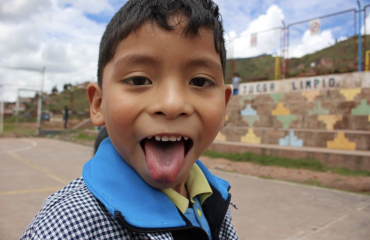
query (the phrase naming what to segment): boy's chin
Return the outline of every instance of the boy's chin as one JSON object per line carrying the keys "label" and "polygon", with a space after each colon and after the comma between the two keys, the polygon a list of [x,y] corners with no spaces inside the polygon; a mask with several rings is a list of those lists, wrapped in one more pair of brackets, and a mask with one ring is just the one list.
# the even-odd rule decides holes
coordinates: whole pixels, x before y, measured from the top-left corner
{"label": "boy's chin", "polygon": [[156,184],[168,186],[169,185],[175,184],[176,181],[182,169],[184,164],[179,164],[176,166],[171,166],[170,168],[166,167],[157,166],[153,167],[149,167],[149,173],[151,178]]}
{"label": "boy's chin", "polygon": [[186,179],[181,179],[180,176],[178,176],[174,179],[172,179],[168,177],[162,177],[158,179],[154,178],[153,177],[149,175],[150,176],[146,176],[150,179],[145,180],[147,184],[155,188],[160,189],[166,189],[171,188],[173,189],[179,186],[180,183],[183,182],[185,183]]}
{"label": "boy's chin", "polygon": [[164,189],[171,188],[175,187],[180,181],[180,180],[168,178],[169,177],[162,177],[158,179],[159,178],[152,178],[150,175],[150,183],[146,182],[153,187],[160,189]]}

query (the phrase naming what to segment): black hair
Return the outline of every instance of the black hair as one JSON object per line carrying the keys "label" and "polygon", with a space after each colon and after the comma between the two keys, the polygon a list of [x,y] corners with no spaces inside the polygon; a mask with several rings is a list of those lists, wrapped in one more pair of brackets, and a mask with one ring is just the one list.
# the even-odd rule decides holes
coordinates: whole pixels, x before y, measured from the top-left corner
{"label": "black hair", "polygon": [[102,141],[103,140],[108,137],[109,137],[107,130],[105,126],[103,126],[99,132],[95,140],[94,145],[94,156],[97,151],[99,146]]}
{"label": "black hair", "polygon": [[114,56],[118,44],[132,32],[140,28],[144,23],[149,22],[155,23],[160,27],[169,31],[173,30],[175,26],[169,26],[168,19],[175,14],[179,14],[187,18],[187,25],[184,30],[184,35],[194,37],[199,35],[199,28],[204,27],[213,30],[215,49],[220,56],[224,76],[225,76],[226,56],[225,43],[223,35],[224,32],[222,24],[222,18],[219,12],[218,6],[211,0],[130,0],[116,13],[108,25],[102,37],[100,44],[97,76],[100,88],[102,88],[102,80],[104,67]]}

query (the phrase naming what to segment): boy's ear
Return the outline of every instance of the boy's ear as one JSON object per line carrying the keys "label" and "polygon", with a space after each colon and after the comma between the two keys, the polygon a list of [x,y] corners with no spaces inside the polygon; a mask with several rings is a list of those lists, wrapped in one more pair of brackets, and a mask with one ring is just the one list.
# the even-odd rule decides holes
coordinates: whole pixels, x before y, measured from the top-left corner
{"label": "boy's ear", "polygon": [[232,94],[232,90],[230,86],[228,85],[226,85],[224,86],[225,90],[224,88],[225,94],[225,115],[223,119],[223,121],[221,127],[222,128],[224,126],[225,122],[226,113],[226,109],[231,98]]}
{"label": "boy's ear", "polygon": [[90,83],[87,88],[87,95],[90,107],[90,115],[92,123],[96,126],[101,126],[105,124],[104,116],[102,110],[102,93],[101,89],[97,83]]}

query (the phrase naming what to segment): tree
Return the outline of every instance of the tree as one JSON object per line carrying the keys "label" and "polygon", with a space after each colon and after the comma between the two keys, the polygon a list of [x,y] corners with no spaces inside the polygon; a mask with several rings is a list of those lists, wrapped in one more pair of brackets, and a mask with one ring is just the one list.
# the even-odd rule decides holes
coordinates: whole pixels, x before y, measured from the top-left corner
{"label": "tree", "polygon": [[55,85],[52,89],[51,93],[52,91],[52,94],[57,94],[58,92],[57,86]]}
{"label": "tree", "polygon": [[67,83],[69,84],[64,84],[63,86],[63,90],[66,91],[67,90],[71,90],[73,86],[71,85],[73,84]]}

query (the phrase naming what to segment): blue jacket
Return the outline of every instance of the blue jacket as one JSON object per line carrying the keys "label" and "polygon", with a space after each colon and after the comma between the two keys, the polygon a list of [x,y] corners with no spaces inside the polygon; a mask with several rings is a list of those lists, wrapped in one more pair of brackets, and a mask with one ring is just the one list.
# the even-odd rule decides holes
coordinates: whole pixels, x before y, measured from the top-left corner
{"label": "blue jacket", "polygon": [[[22,238],[27,239],[42,239],[49,238],[51,234],[58,237],[54,239],[74,239],[78,238],[85,239],[158,239],[195,239],[208,239],[207,233],[201,228],[192,226],[190,222],[167,197],[162,191],[149,186],[120,156],[108,138],[101,143],[95,157],[86,163],[83,170],[83,177],[74,181],[61,190],[51,196],[45,201],[44,206],[28,227]],[[234,229],[231,224],[231,215],[228,207],[230,202],[229,183],[211,174],[201,162],[196,162],[203,172],[211,186],[213,193],[202,205],[203,211],[208,221],[211,231],[213,240],[224,239],[238,239]],[[76,221],[84,226],[76,226]],[[50,221],[56,222],[50,227]]]}

